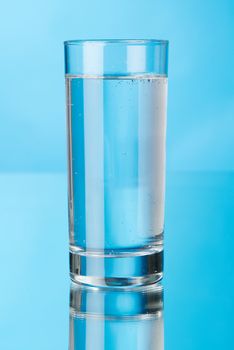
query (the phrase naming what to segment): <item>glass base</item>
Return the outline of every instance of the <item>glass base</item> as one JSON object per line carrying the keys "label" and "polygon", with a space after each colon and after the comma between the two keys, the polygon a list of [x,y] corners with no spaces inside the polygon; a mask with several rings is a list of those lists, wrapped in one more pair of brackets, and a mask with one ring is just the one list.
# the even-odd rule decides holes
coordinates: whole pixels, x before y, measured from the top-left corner
{"label": "glass base", "polygon": [[114,252],[112,251],[103,253],[99,252],[78,250],[78,251],[70,250],[70,277],[74,282],[93,286],[106,287],[123,287],[145,285],[151,284],[157,282],[163,278],[163,246],[154,248],[150,247],[129,252],[123,251]]}

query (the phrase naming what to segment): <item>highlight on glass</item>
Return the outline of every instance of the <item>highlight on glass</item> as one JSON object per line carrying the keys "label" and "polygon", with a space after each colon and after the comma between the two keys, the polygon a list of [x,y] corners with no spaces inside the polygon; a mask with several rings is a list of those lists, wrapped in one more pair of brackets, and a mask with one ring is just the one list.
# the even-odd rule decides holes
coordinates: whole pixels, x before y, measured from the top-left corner
{"label": "highlight on glass", "polygon": [[168,42],[163,40],[73,40],[65,42],[65,64],[68,146],[68,188],[70,247],[70,273],[73,281],[98,286],[117,286],[121,287],[142,285],[153,283],[161,279],[163,275],[163,243],[164,221],[166,112],[167,98]]}

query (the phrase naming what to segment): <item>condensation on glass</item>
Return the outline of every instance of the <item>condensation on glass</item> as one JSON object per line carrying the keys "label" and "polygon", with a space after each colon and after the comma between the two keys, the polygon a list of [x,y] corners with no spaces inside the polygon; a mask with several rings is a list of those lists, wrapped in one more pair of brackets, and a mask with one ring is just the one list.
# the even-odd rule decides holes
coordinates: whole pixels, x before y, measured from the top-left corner
{"label": "condensation on glass", "polygon": [[165,185],[165,147],[166,123],[168,42],[159,40],[76,40],[65,42],[65,62],[67,105],[69,210],[70,254],[70,274],[74,281],[91,285],[110,286],[121,286],[149,284],[161,279],[163,274],[164,191]]}

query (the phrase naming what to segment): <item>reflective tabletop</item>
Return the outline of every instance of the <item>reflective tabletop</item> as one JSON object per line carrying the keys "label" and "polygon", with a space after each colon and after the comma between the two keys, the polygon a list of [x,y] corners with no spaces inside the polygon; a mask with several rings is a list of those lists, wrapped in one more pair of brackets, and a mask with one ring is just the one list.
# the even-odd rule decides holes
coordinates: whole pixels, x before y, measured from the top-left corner
{"label": "reflective tabletop", "polygon": [[50,350],[55,349],[94,350],[157,350],[234,349],[233,331],[234,291],[234,257],[233,253],[234,239],[234,174],[226,172],[179,172],[167,174],[165,244],[165,275],[161,284],[122,291],[114,289],[101,289],[78,286],[70,283],[68,272],[67,184],[65,175],[53,173],[43,174],[1,174],[0,187],[1,191],[0,204],[1,209],[0,262],[1,281],[0,300],[0,349],[9,350]]}

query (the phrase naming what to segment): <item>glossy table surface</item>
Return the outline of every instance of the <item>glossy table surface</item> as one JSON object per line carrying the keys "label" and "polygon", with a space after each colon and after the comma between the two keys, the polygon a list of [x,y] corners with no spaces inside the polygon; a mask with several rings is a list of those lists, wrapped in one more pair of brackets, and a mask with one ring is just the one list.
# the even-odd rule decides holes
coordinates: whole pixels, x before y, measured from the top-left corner
{"label": "glossy table surface", "polygon": [[[234,349],[233,329],[234,291],[234,174],[226,172],[180,172],[167,174],[166,214],[165,223],[165,277],[163,281],[164,289],[164,314],[165,350],[226,349]],[[0,174],[0,186],[1,194],[0,201],[1,215],[0,260],[1,285],[0,294],[0,349],[9,350],[53,350],[68,349],[69,335],[69,295],[70,283],[68,275],[67,190],[65,174],[50,173],[20,174]],[[141,333],[135,349],[131,343],[131,333],[127,342],[121,344],[121,335],[129,334],[127,323],[120,318],[117,326],[110,327],[106,326],[105,330],[110,339],[119,339],[115,344],[83,342],[85,334],[80,331],[76,350],[86,349],[109,350],[140,349],[140,341],[145,340],[141,349],[152,350],[162,349],[162,340],[156,328],[163,325],[155,322],[153,334],[147,331],[141,323],[132,329],[132,335]],[[142,312],[142,302],[132,294],[113,296],[105,293],[105,298],[94,295],[94,309],[100,300],[105,300],[107,307],[102,309],[103,317],[109,312],[116,312],[120,315],[125,312]],[[98,328],[91,323],[88,336],[97,338]],[[147,336],[154,337],[147,348]],[[110,305],[113,309],[107,312]]]}

